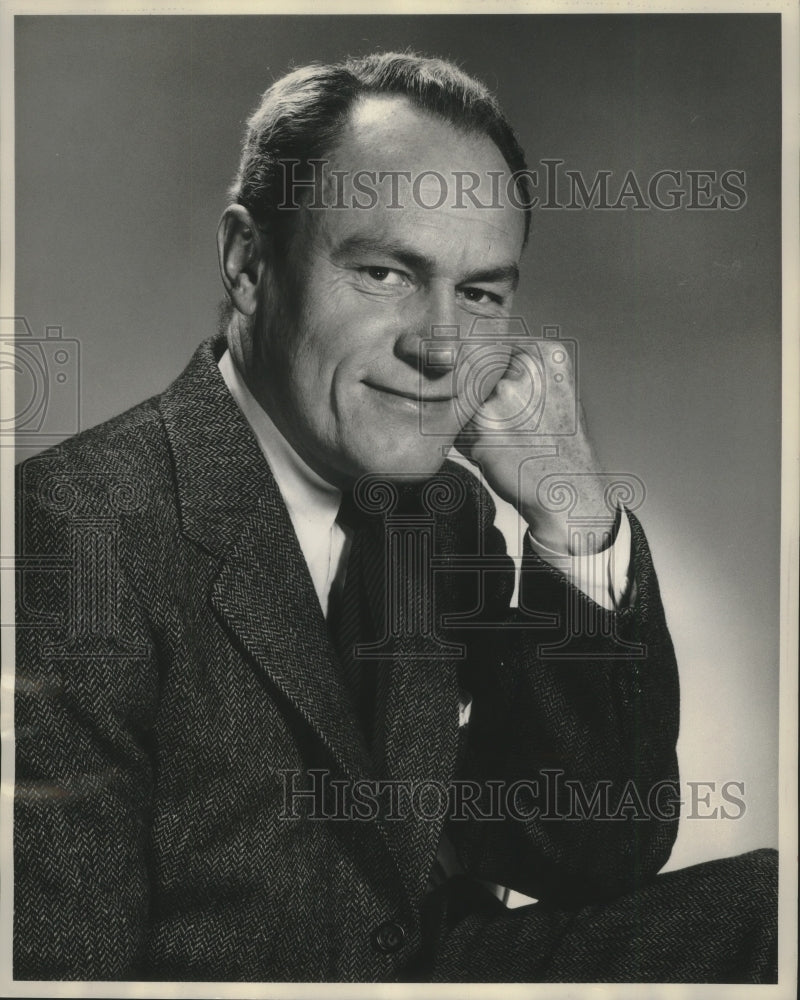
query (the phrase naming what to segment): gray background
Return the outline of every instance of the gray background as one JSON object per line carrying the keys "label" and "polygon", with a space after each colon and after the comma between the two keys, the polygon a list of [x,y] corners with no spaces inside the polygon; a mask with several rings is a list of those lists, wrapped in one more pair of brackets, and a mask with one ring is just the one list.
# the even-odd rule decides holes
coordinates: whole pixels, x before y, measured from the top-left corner
{"label": "gray background", "polygon": [[[647,487],[640,513],[652,545],[681,668],[683,698],[680,755],[684,781],[744,781],[747,812],[740,820],[686,818],[670,867],[777,842],[780,348],[780,29],[778,16],[280,16],[250,17],[16,17],[16,313],[27,318],[36,338],[53,323],[80,346],[80,364],[64,391],[78,391],[81,427],[90,427],[165,387],[181,371],[196,344],[214,331],[221,289],[213,237],[238,154],[243,122],[264,88],[291,65],[405,46],[453,58],[496,90],[534,165],[555,156],[590,180],[598,170],[613,170],[617,186],[629,168],[645,181],[658,170],[746,170],[747,203],[740,211],[536,211],[518,306],[532,327],[559,323],[563,335],[579,340],[582,397],[606,467],[637,474]],[[696,808],[685,786],[687,817],[723,804],[718,793]],[[20,458],[42,447],[35,434],[20,450]]]}

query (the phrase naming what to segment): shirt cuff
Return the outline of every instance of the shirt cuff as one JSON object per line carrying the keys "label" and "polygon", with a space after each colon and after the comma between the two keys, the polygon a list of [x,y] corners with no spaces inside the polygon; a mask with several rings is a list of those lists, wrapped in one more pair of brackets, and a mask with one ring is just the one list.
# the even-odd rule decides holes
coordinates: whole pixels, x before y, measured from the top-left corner
{"label": "shirt cuff", "polygon": [[624,605],[628,592],[631,555],[631,530],[627,513],[622,506],[615,540],[608,547],[594,554],[572,556],[552,550],[537,540],[528,529],[528,537],[533,550],[538,556],[564,573],[573,585],[582,591],[599,605],[609,610],[616,610]]}

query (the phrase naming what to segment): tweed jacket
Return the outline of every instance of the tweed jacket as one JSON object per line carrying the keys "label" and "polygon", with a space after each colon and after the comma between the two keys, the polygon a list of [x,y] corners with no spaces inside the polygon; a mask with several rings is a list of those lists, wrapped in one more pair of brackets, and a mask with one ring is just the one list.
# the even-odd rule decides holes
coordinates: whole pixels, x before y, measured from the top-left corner
{"label": "tweed jacket", "polygon": [[[436,615],[443,628],[390,631],[380,705],[380,755],[370,755],[356,723],[307,568],[276,484],[216,365],[225,344],[217,336],[201,345],[183,374],[162,394],[18,467],[18,626],[17,630],[14,969],[16,979],[390,981],[410,976],[424,943],[420,914],[443,828],[468,872],[558,903],[604,899],[651,877],[666,863],[678,818],[640,814],[652,786],[677,779],[678,692],[676,666],[645,537],[632,519],[636,598],[632,608],[604,612],[531,552],[525,557],[519,609],[508,609],[513,579],[488,495],[469,472],[449,463],[432,482],[434,513],[427,517]],[[473,806],[454,815],[421,798],[412,809],[339,808],[352,787],[450,788],[456,780],[471,783]],[[585,800],[599,789],[629,798],[614,820],[571,814],[558,776],[579,785]],[[517,782],[513,813],[486,820],[493,784]],[[543,788],[554,794],[542,809]]]}

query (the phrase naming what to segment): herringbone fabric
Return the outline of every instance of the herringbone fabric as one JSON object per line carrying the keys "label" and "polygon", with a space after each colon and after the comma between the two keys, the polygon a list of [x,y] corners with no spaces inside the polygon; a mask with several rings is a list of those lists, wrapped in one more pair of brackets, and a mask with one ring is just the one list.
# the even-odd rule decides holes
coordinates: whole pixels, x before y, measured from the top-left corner
{"label": "herringbone fabric", "polygon": [[[646,888],[669,857],[678,817],[608,820],[458,817],[429,808],[363,811],[365,788],[405,786],[405,800],[467,779],[488,800],[494,783],[545,778],[554,768],[589,790],[602,781],[615,794],[632,784],[645,799],[652,783],[677,780],[678,685],[675,662],[646,540],[632,517],[637,604],[616,614],[599,612],[556,571],[529,553],[524,563],[520,610],[508,609],[514,580],[488,495],[468,472],[447,462],[433,484],[459,500],[422,522],[420,552],[430,548],[434,633],[392,632],[386,680],[377,696],[380,755],[370,755],[286,508],[250,429],[228,392],[216,364],[225,344],[217,337],[201,345],[187,369],[164,394],[25,463],[18,470],[18,611],[17,615],[14,973],[18,979],[290,981],[390,981],[417,976],[517,980],[545,975],[533,960],[540,924],[507,938],[515,947],[469,948],[479,910],[455,924],[433,920],[424,893],[444,828],[469,873],[521,890],[550,906],[577,912]],[[459,725],[459,706],[466,690],[473,698],[469,725]],[[486,941],[507,940],[488,916]],[[639,973],[637,967],[611,963],[618,978]],[[647,944],[632,924],[633,949]]]}

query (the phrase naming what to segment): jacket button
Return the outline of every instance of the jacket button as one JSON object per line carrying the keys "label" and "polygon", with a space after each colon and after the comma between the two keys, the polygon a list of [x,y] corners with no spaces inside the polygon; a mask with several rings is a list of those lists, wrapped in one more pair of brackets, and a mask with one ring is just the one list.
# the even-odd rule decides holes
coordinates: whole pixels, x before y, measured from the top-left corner
{"label": "jacket button", "polygon": [[406,934],[404,927],[397,922],[387,921],[378,926],[373,933],[373,943],[377,950],[385,954],[391,954],[400,950],[405,942]]}

